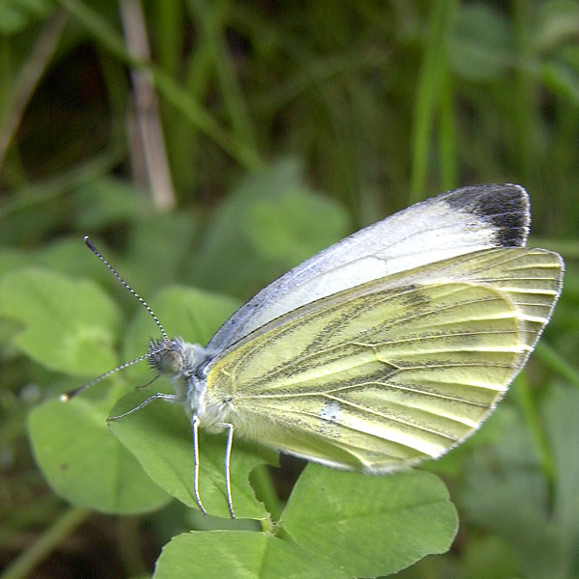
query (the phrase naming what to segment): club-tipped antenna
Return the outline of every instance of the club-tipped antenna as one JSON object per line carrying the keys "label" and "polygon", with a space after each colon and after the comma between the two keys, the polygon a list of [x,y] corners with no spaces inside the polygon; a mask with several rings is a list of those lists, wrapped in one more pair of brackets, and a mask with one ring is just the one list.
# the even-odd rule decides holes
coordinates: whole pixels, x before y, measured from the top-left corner
{"label": "club-tipped antenna", "polygon": [[[125,281],[117,271],[104,257],[92,242],[87,234],[84,238],[84,242],[89,248],[109,270],[115,277],[141,304],[147,311],[152,318],[159,329],[163,337],[163,341],[168,342],[169,339],[167,334],[156,315],[145,300]],[[137,360],[127,364],[131,365],[141,360]]]}
{"label": "club-tipped antenna", "polygon": [[124,363],[104,373],[78,388],[69,392],[60,395],[60,401],[66,402],[84,392],[113,374],[136,364],[144,360],[150,359],[154,354],[158,353],[169,340],[168,336],[156,315],[144,299],[127,283],[110,263],[104,257],[92,242],[88,236],[84,236],[84,242],[89,248],[109,270],[115,277],[141,304],[147,311],[152,318],[162,334],[163,338],[157,348],[151,348],[147,353],[132,360]]}

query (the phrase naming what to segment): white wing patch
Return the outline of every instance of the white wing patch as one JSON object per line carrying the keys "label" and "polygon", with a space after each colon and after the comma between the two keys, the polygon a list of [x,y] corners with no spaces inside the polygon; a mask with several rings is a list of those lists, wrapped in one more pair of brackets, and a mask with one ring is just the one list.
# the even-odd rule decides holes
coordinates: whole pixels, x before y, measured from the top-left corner
{"label": "white wing patch", "polygon": [[459,189],[424,201],[357,232],[299,265],[262,290],[237,311],[212,338],[206,349],[209,356],[213,356],[258,328],[278,317],[311,302],[361,284],[425,265],[483,249],[524,246],[527,238],[530,218],[528,196],[524,189],[516,185],[490,185]]}
{"label": "white wing patch", "polygon": [[320,417],[323,421],[332,422],[336,422],[340,419],[341,411],[341,406],[339,402],[335,400],[327,400],[320,411]]}

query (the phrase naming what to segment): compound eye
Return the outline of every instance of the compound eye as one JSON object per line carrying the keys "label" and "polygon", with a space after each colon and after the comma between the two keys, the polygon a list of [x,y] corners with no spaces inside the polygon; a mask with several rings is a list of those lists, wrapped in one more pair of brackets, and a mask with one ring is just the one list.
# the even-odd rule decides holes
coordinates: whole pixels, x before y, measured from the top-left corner
{"label": "compound eye", "polygon": [[174,351],[166,351],[160,358],[157,368],[161,373],[176,374],[178,373],[181,367],[182,358],[180,354]]}

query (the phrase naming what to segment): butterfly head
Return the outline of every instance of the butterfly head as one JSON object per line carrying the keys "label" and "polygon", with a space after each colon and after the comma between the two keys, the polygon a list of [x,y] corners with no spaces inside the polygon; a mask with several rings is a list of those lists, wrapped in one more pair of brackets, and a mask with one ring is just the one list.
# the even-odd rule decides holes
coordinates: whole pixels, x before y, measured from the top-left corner
{"label": "butterfly head", "polygon": [[178,336],[169,340],[163,339],[150,341],[149,351],[147,355],[147,359],[151,367],[160,375],[166,375],[170,377],[178,394],[188,401],[188,406],[195,411],[198,405],[198,398],[203,392],[206,384],[203,369],[207,360],[206,350],[198,344],[193,344],[186,342]]}
{"label": "butterfly head", "polygon": [[166,374],[173,376],[180,374],[181,368],[183,367],[184,359],[183,342],[179,337],[171,340],[162,339],[158,340],[150,340],[148,359],[150,366],[157,372],[162,375]]}

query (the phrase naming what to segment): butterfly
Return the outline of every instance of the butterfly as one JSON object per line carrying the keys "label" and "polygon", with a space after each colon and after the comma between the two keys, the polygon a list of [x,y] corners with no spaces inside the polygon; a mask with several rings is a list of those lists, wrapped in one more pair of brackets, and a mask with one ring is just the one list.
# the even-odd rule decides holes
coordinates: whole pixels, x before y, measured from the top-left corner
{"label": "butterfly", "polygon": [[274,449],[331,467],[373,474],[387,474],[441,456],[475,432],[487,418],[525,364],[552,313],[562,288],[563,258],[550,251],[525,247],[530,227],[530,207],[527,192],[516,184],[468,186],[425,200],[357,232],[307,260],[260,291],[227,320],[205,347],[168,336],[149,306],[118,274],[87,238],[87,244],[149,311],[163,336],[151,342],[148,353],[109,372],[63,398],[71,398],[116,371],[142,360],[173,379],[175,394],[157,393],[117,419],[136,411],[157,399],[181,403],[192,423],[194,454],[193,493],[201,512],[206,513],[199,492],[199,428],[211,433],[226,432],[225,479],[228,508],[234,518],[229,467],[234,435],[259,442]]}

